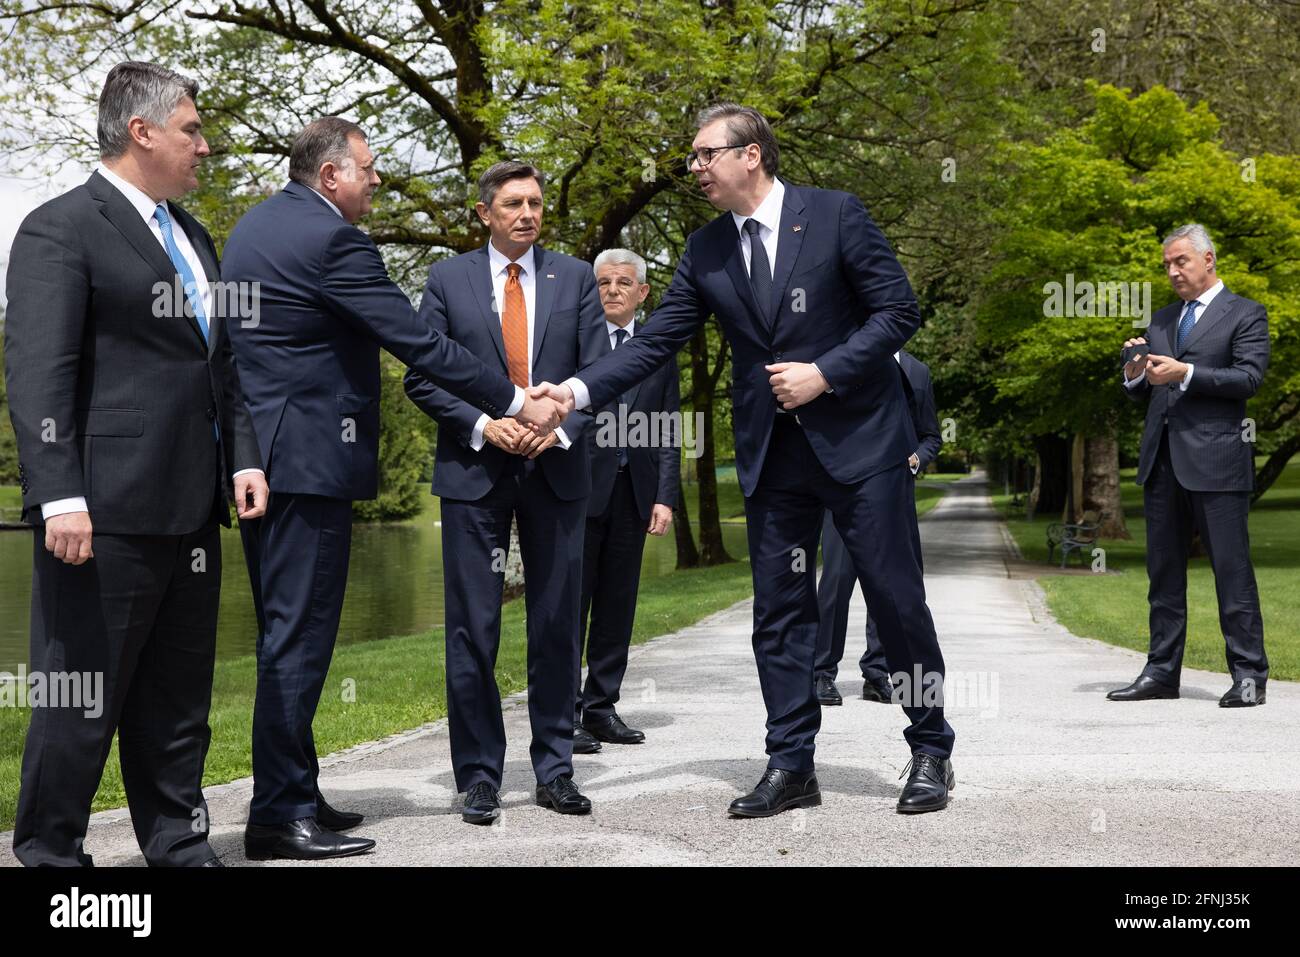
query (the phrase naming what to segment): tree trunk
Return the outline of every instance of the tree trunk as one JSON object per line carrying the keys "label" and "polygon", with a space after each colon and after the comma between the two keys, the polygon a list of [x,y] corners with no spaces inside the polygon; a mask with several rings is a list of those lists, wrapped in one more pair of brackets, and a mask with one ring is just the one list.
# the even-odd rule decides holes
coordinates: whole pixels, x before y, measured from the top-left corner
{"label": "tree trunk", "polygon": [[679,569],[699,567],[700,563],[699,553],[694,542],[689,522],[689,513],[684,484],[679,477],[678,492],[678,506],[674,520],[677,555],[676,568]]}
{"label": "tree trunk", "polygon": [[1083,489],[1081,499],[1083,510],[1095,510],[1101,514],[1101,526],[1099,532],[1100,537],[1126,540],[1131,538],[1124,519],[1121,497],[1117,436],[1112,425],[1105,434],[1086,438],[1084,445]]}
{"label": "tree trunk", "polygon": [[1255,481],[1256,486],[1252,498],[1252,503],[1264,495],[1282,472],[1294,454],[1300,450],[1300,432],[1283,442],[1269,457],[1256,474]]}
{"label": "tree trunk", "polygon": [[1031,495],[1029,510],[1030,517],[1037,513],[1056,514],[1067,504],[1069,484],[1069,470],[1070,440],[1057,435],[1034,436],[1033,443],[1037,456],[1037,466],[1035,472],[1034,489]]}
{"label": "tree trunk", "polygon": [[704,433],[696,438],[700,445],[701,454],[696,462],[699,497],[699,565],[705,567],[728,563],[734,560],[726,552],[722,537],[717,491],[714,436],[713,431],[713,392],[717,374],[710,374],[707,329],[702,324],[693,338],[691,349],[691,411],[703,413]]}

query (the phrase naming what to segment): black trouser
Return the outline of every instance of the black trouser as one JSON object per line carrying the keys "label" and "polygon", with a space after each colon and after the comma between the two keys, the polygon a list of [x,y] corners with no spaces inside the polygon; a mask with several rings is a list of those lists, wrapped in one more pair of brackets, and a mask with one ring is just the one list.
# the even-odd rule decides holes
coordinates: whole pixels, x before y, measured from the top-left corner
{"label": "black trouser", "polygon": [[545,783],[572,772],[573,709],[580,658],[579,612],[586,499],[568,501],[557,498],[535,460],[512,458],[489,494],[472,501],[443,498],[441,508],[444,564],[446,669],[449,735],[456,786],[463,793],[479,781],[501,788],[506,741],[495,667],[500,640],[504,564],[509,545],[512,516],[517,519],[525,580],[528,656],[528,704],[532,735],[530,754],[537,781]]}
{"label": "black trouser", "polygon": [[[150,865],[194,866],[215,856],[208,842],[208,810],[200,786],[211,735],[209,723],[221,573],[221,542],[216,524],[190,534],[161,536],[94,534],[94,557],[78,566],[63,563],[44,548],[45,528],[37,527],[34,537],[30,673],[46,676],[99,675],[82,684],[82,700],[71,707],[65,700],[32,708],[24,754],[14,839],[14,854],[26,865],[89,866],[93,860],[82,848],[91,807],[115,733],[119,736],[119,760],[133,826],[144,857]],[[102,698],[92,705],[85,690],[101,680]]]}
{"label": "black trouser", "polygon": [[838,482],[825,472],[793,416],[778,415],[757,487],[746,501],[747,529],[755,594],[753,643],[767,716],[769,767],[803,772],[813,767],[814,741],[822,715],[813,690],[818,620],[815,558],[824,509],[830,509],[847,547],[878,629],[891,673],[906,672],[910,686],[900,695],[911,724],[903,733],[912,750],[948,757],[956,735],[944,719],[941,699],[944,663],[924,593],[912,478],[904,461],[852,485]]}
{"label": "black trouser", "polygon": [[622,468],[616,476],[607,508],[602,515],[587,517],[584,547],[581,613],[581,634],[586,635],[587,680],[575,703],[575,723],[585,715],[594,719],[614,714],[626,668],[634,624],[640,574],[649,518],[638,513],[630,471]]}
{"label": "black trouser", "polygon": [[259,623],[257,689],[253,715],[252,750],[254,788],[248,823],[261,826],[273,826],[315,815],[319,773],[312,724],[332,658],[346,586],[350,552],[352,512],[350,500],[273,491],[264,517],[240,525]]}
{"label": "black trouser", "polygon": [[[857,582],[851,558],[835,526],[833,515],[828,511],[825,516],[822,532],[822,572],[817,591],[819,615],[817,658],[815,664],[815,676],[827,676],[833,683],[837,677],[839,664],[845,651],[849,607]],[[883,646],[868,608],[866,627],[866,647],[859,661],[859,668],[864,680],[871,682],[888,681],[890,677]]]}
{"label": "black trouser", "polygon": [[1228,669],[1234,681],[1252,680],[1259,691],[1265,687],[1268,671],[1257,585],[1249,554],[1248,519],[1250,493],[1245,491],[1193,491],[1182,488],[1174,474],[1165,430],[1150,474],[1144,486],[1151,639],[1149,654],[1143,674],[1167,685],[1178,687],[1187,630],[1186,601],[1187,566],[1193,529],[1199,529],[1215,578],[1221,632],[1225,640]]}

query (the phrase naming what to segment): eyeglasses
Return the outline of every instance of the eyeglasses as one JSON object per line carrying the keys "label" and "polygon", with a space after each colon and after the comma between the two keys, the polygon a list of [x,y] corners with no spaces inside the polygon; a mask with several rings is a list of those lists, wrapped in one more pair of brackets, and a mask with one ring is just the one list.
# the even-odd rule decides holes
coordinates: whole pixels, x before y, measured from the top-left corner
{"label": "eyeglasses", "polygon": [[713,147],[703,147],[698,150],[694,150],[687,154],[686,163],[687,171],[691,172],[698,162],[700,171],[707,168],[718,154],[728,149],[746,148],[749,144],[730,144],[725,146]]}

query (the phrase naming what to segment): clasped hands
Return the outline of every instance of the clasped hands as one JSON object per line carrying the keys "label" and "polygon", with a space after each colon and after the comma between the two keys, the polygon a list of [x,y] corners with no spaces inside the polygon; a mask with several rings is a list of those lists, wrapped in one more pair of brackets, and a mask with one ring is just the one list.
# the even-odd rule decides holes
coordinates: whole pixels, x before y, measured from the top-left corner
{"label": "clasped hands", "polygon": [[544,382],[526,390],[524,404],[513,416],[489,421],[483,428],[484,439],[504,451],[531,459],[559,442],[555,430],[575,407],[572,392],[567,387]]}
{"label": "clasped hands", "polygon": [[[1138,356],[1130,362],[1126,363],[1124,370],[1125,379],[1131,381],[1144,373],[1148,381],[1156,386],[1180,381],[1187,375],[1188,365],[1172,357],[1152,354]],[[1125,349],[1138,345],[1143,345],[1147,342],[1143,336],[1127,340],[1124,344]]]}

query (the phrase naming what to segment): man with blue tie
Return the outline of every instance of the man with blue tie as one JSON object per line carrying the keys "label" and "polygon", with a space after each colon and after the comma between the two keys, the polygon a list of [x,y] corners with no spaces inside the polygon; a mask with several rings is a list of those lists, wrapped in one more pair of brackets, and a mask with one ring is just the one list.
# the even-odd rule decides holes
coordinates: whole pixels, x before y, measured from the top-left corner
{"label": "man with blue tie", "polygon": [[154,63],[123,62],[110,69],[100,96],[97,129],[102,164],[84,184],[40,207],[24,220],[12,247],[5,349],[10,410],[17,439],[25,519],[34,525],[30,673],[92,679],[103,688],[101,701],[50,701],[31,709],[14,835],[14,854],[27,866],[90,866],[93,859],[83,846],[90,809],[115,733],[130,815],[145,861],[152,866],[217,866],[201,784],[207,747],[221,575],[220,524],[228,526],[232,500],[242,521],[261,516],[268,497],[262,464],[232,358],[216,249],[208,232],[174,201],[197,187],[197,169],[209,152],[195,104],[197,83]]}
{"label": "man with blue tie", "polygon": [[1246,402],[1259,388],[1269,360],[1268,319],[1263,305],[1230,292],[1216,273],[1216,252],[1209,234],[1201,224],[1188,224],[1173,231],[1164,241],[1163,264],[1178,301],[1156,312],[1145,335],[1125,341],[1124,389],[1131,400],[1148,403],[1136,482],[1143,486],[1147,539],[1150,644],[1147,665],[1133,684],[1107,693],[1110,700],[1124,701],[1178,698],[1187,624],[1186,599],[1187,565],[1194,529],[1199,531],[1213,570],[1231,686],[1219,701],[1221,707],[1248,707],[1265,704],[1268,669],[1257,585],[1249,554],[1248,513],[1254,483],[1253,432],[1246,417]]}
{"label": "man with blue tie", "polygon": [[[483,404],[459,399],[414,368],[406,376],[407,396],[439,423],[432,492],[441,497],[448,722],[455,783],[465,795],[461,817],[467,824],[490,825],[499,817],[506,739],[494,669],[499,644],[505,563],[513,521],[517,523],[525,583],[530,750],[537,804],[564,814],[587,814],[592,806],[573,781],[573,712],[580,658],[579,609],[586,502],[591,487],[588,454],[590,415],[574,415],[547,437],[531,436]],[[477,213],[490,235],[485,247],[432,264],[419,311],[423,322],[520,386],[567,377],[605,352],[603,315],[590,264],[538,246],[543,214],[543,173],[531,164],[507,160],[489,167],[479,178]]]}
{"label": "man with blue tie", "polygon": [[917,675],[916,686],[901,690],[912,760],[897,810],[905,814],[946,808],[954,781],[950,758],[955,735],[942,714],[944,663],[924,594],[911,478],[905,461],[918,444],[894,354],[918,328],[921,317],[909,283],[890,247],[857,198],[847,193],[794,186],[777,178],[779,148],[767,120],[754,109],[723,102],[703,111],[687,165],[709,201],[724,214],[691,235],[664,300],[634,339],[564,383],[536,389],[576,408],[599,408],[662,365],[713,313],[732,346],[732,392],[737,472],[744,495],[754,590],[754,649],[767,716],[767,767],[753,791],[731,803],[730,814],[755,818],[821,803],[813,757],[821,713],[814,691],[817,624],[815,553],[824,509],[832,510],[879,628],[891,671]]}
{"label": "man with blue tie", "polygon": [[321,793],[312,722],[326,678],[337,633],[349,565],[353,501],[377,496],[381,347],[441,386],[472,401],[540,441],[559,420],[554,404],[538,405],[519,387],[418,318],[405,294],[391,281],[375,244],[354,224],[370,211],[372,194],[381,182],[363,130],[340,117],[323,117],[306,126],[291,145],[287,187],[248,212],[235,227],[225,248],[227,278],[259,285],[261,309],[257,321],[233,329],[233,345],[271,489],[265,518],[240,524],[259,622],[257,693],[253,721],[253,793],[244,849],[249,858],[323,859],[367,852],[375,842],[337,833],[360,824],[361,814],[331,808]]}

